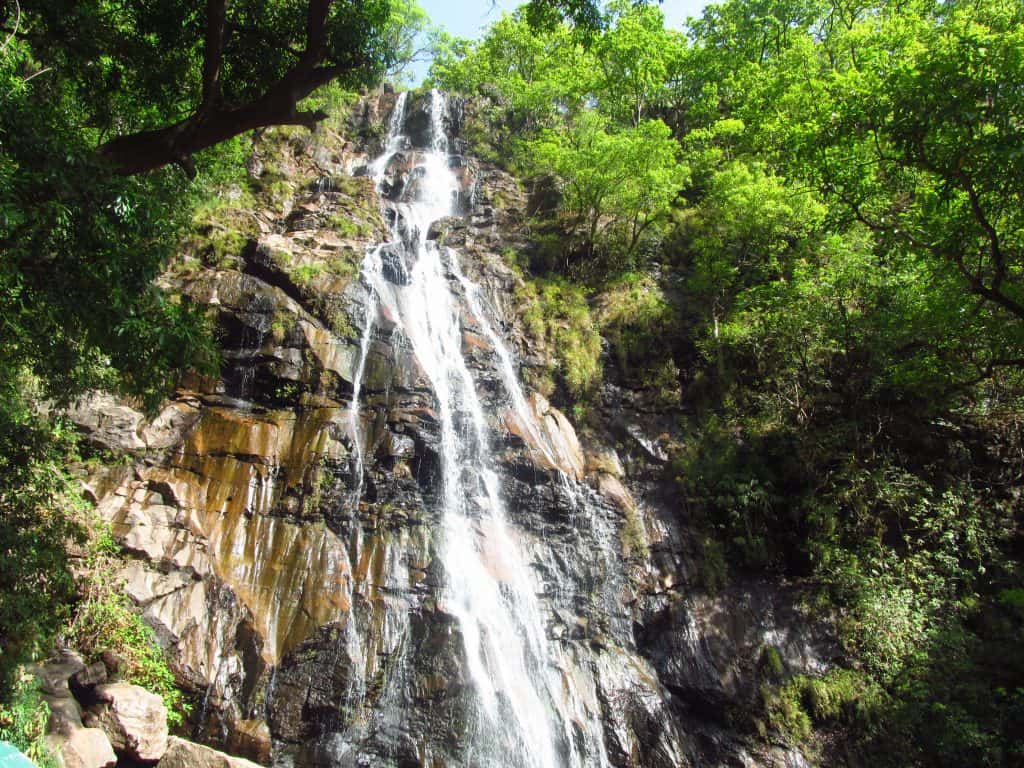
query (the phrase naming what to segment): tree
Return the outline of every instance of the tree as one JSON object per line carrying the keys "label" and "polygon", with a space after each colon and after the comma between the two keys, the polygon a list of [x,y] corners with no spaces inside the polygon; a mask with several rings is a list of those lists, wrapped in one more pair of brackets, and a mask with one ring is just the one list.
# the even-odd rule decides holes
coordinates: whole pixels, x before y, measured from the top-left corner
{"label": "tree", "polygon": [[569,27],[563,24],[540,30],[532,26],[521,12],[504,15],[491,26],[483,40],[476,43],[466,41],[449,47],[447,51],[436,59],[430,76],[444,88],[468,94],[495,93],[503,110],[501,117],[520,132],[527,132],[561,123],[566,114],[576,113],[592,89],[596,64]]}
{"label": "tree", "polygon": [[780,151],[841,210],[874,231],[880,249],[891,255],[910,254],[927,261],[932,273],[952,271],[976,301],[972,314],[989,326],[990,349],[970,361],[983,377],[1002,367],[1024,367],[1024,155],[1024,98],[1019,85],[1024,79],[1024,12],[1019,3],[988,0],[978,3],[953,2],[934,8],[893,8],[836,32],[837,39],[821,47],[817,69],[809,59],[801,71],[783,71],[762,80],[775,81],[773,103],[785,108],[767,131]]}
{"label": "tree", "polygon": [[665,123],[655,120],[642,121],[637,127],[619,131],[609,130],[608,119],[590,110],[580,114],[572,126],[565,129],[545,132],[536,140],[526,144],[524,156],[534,173],[554,173],[564,184],[564,209],[571,219],[573,229],[582,235],[584,249],[592,256],[599,243],[613,236],[622,249],[621,259],[624,263],[633,255],[643,236],[651,232],[667,215],[672,202],[685,182],[687,170],[678,160],[679,147]]}
{"label": "tree", "polygon": [[942,8],[937,22],[894,15],[879,42],[889,50],[885,61],[880,51],[846,76],[839,86],[849,84],[852,97],[825,135],[826,155],[839,160],[836,151],[844,140],[867,146],[874,170],[861,176],[833,173],[827,165],[823,179],[870,226],[893,241],[953,264],[972,293],[1017,324],[1024,323],[1024,136],[1024,8],[1020,3],[991,0],[981,3],[954,2]]}
{"label": "tree", "polygon": [[595,92],[600,108],[622,123],[636,126],[657,107],[667,94],[670,74],[677,68],[685,50],[685,40],[681,33],[665,29],[664,16],[660,10],[651,6],[637,5],[620,0],[610,4],[610,22],[606,31],[594,41],[593,51],[602,75],[595,85]]}
{"label": "tree", "polygon": [[395,52],[388,49],[389,2],[383,0],[241,0],[229,3],[225,0],[161,0],[143,4],[114,0],[30,0],[24,3],[21,29],[14,32],[32,44],[34,55],[73,84],[83,98],[91,122],[104,134],[118,133],[100,146],[99,153],[127,175],[176,163],[194,175],[194,154],[244,132],[273,125],[294,124],[311,127],[327,116],[324,112],[303,110],[297,105],[317,88],[338,79],[351,86],[371,83],[393,63]]}

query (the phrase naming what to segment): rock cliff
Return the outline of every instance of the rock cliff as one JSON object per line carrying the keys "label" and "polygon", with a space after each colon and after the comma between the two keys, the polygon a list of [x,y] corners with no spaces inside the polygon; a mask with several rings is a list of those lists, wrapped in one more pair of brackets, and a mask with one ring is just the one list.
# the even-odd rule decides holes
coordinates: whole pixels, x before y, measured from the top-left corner
{"label": "rock cliff", "polygon": [[[90,491],[128,556],[119,578],[171,655],[176,676],[195,699],[191,737],[245,758],[280,766],[477,766],[465,747],[480,718],[462,627],[444,587],[452,577],[444,565],[442,403],[400,320],[359,275],[364,256],[395,227],[372,180],[371,162],[382,152],[397,95],[383,92],[359,101],[345,125],[310,136],[285,135],[259,149],[250,166],[256,179],[275,173],[286,180],[285,194],[258,199],[235,248],[214,258],[184,259],[162,279],[215,316],[224,361],[220,378],[187,380],[152,421],[101,394],[71,413],[92,441],[131,456],[131,462],[89,478]],[[461,351],[487,419],[487,436],[512,537],[536,580],[543,634],[556,675],[576,708],[568,741],[594,739],[588,723],[600,723],[602,748],[578,749],[597,765],[654,768],[688,765],[805,765],[801,754],[754,738],[742,727],[770,655],[777,674],[826,669],[831,651],[827,636],[803,616],[797,591],[773,583],[738,584],[713,597],[696,590],[689,553],[694,545],[665,475],[659,441],[672,440],[672,414],[648,406],[645,394],[615,383],[613,372],[584,436],[558,408],[528,388],[518,409],[505,377],[537,362],[521,327],[515,287],[520,278],[501,254],[531,248],[526,196],[517,180],[493,165],[476,160],[460,136],[460,104],[450,104],[444,118],[456,191],[455,216],[435,222],[426,237],[457,252],[460,269],[444,276],[460,304]],[[416,150],[430,145],[430,97],[409,97],[402,131],[408,142],[380,171],[382,196],[400,201],[422,182]],[[476,524],[483,559],[496,583],[506,583],[508,564],[480,519]],[[409,266],[385,246],[379,251],[382,279],[401,287]]]}

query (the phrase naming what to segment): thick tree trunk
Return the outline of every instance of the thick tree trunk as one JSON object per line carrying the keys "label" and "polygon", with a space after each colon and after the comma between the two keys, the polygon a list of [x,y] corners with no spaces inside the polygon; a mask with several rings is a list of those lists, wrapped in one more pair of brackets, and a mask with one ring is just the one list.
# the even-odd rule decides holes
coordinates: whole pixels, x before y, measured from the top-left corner
{"label": "thick tree trunk", "polygon": [[311,128],[327,116],[324,112],[300,112],[293,110],[266,110],[252,105],[238,109],[218,112],[210,115],[196,115],[171,126],[119,137],[101,146],[98,151],[104,157],[114,164],[121,174],[130,175],[153,170],[171,164],[179,164],[191,176],[194,172],[192,157],[195,153],[248,131],[275,125],[295,124]]}

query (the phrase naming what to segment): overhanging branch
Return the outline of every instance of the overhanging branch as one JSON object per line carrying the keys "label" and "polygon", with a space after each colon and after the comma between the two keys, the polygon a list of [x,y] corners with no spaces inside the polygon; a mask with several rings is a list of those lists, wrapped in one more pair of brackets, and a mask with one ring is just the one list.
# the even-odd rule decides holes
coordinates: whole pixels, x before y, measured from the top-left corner
{"label": "overhanging branch", "polygon": [[323,64],[327,51],[326,23],[332,0],[310,0],[308,8],[306,49],[292,68],[259,97],[247,104],[235,107],[224,107],[221,98],[221,78],[226,30],[226,0],[207,0],[206,48],[204,52],[203,91],[201,104],[189,117],[167,127],[115,138],[99,147],[99,153],[115,165],[122,174],[131,175],[173,164],[180,165],[189,176],[196,173],[192,157],[195,153],[246,132],[276,125],[298,125],[311,129],[328,116],[322,111],[299,111],[296,105],[315,90],[362,65],[362,59],[356,56],[344,64]]}

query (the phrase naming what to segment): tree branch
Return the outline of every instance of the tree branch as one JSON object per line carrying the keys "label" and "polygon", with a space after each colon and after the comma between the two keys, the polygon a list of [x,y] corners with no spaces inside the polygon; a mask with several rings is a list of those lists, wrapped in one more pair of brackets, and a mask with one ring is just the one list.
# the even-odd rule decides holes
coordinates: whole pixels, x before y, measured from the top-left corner
{"label": "tree branch", "polygon": [[173,164],[179,165],[189,176],[196,172],[191,158],[195,153],[245,132],[277,125],[298,125],[311,129],[328,116],[322,111],[297,111],[297,104],[318,88],[363,65],[364,59],[357,55],[342,63],[322,65],[327,53],[326,23],[332,0],[309,0],[307,20],[307,46],[297,62],[259,97],[245,105],[227,109],[220,101],[220,80],[225,42],[227,0],[207,0],[207,33],[203,77],[203,100],[194,113],[170,126],[116,138],[100,146],[97,152],[115,165],[122,174],[131,175]]}
{"label": "tree branch", "polygon": [[295,105],[317,88],[345,73],[349,68],[342,66],[308,68],[299,63],[268,90],[263,96],[244,106],[228,109],[215,106],[205,113],[198,112],[171,126],[116,138],[99,147],[99,154],[113,163],[123,175],[131,175],[174,164],[189,170],[188,159],[195,153],[245,132],[275,125],[301,125],[311,129],[328,115],[323,112],[298,112]]}
{"label": "tree branch", "polygon": [[21,8],[18,0],[14,0],[16,15],[13,27],[10,31],[2,46],[0,46],[0,53],[2,53],[8,46],[13,38],[18,35],[21,19]]}
{"label": "tree branch", "polygon": [[1007,269],[1004,255],[1001,248],[999,236],[995,228],[988,219],[981,204],[980,198],[971,180],[962,169],[957,169],[956,176],[968,197],[975,220],[984,231],[989,242],[989,249],[995,269],[991,287],[997,291],[1005,279]]}
{"label": "tree branch", "polygon": [[[972,293],[1003,308],[1018,318],[1024,319],[1024,305],[1010,297],[1000,290],[1001,280],[990,286],[986,285],[979,272],[972,272],[965,262],[963,253],[947,251],[934,244],[924,242],[915,237],[904,227],[896,236],[915,248],[929,251],[935,256],[952,262],[967,282]],[[836,189],[834,192],[844,204],[850,208],[856,219],[873,231],[883,233],[893,229],[880,224],[864,214],[859,203],[851,199]],[[993,236],[997,237],[993,228]]]}

